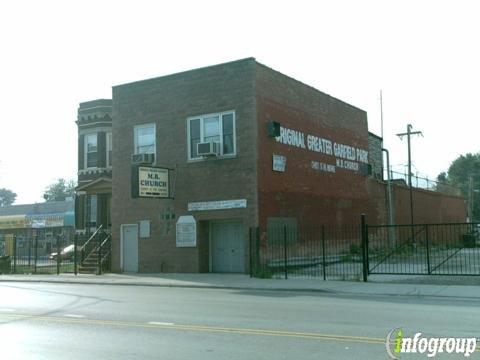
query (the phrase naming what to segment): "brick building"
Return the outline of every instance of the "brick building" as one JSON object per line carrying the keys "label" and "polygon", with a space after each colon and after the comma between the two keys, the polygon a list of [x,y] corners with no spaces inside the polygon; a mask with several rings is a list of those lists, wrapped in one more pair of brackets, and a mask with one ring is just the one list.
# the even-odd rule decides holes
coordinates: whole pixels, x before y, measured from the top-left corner
{"label": "brick building", "polygon": [[[381,178],[381,139],[368,132],[367,116],[365,112],[248,58],[233,62],[113,87],[112,100],[99,100],[80,104],[78,121],[79,131],[79,187],[77,227],[81,229],[103,225],[111,229],[113,269],[117,271],[162,272],[244,272],[248,270],[248,231],[251,226],[267,227],[281,223],[292,228],[317,224],[358,224],[360,213],[367,213],[373,223],[386,223],[385,185]],[[455,197],[441,198],[446,205],[431,221],[464,220],[463,200]],[[140,184],[161,184],[169,180],[169,192],[164,199],[141,194]],[[440,196],[426,191],[425,202]],[[169,169],[168,179],[158,172],[157,168]],[[394,203],[402,207],[400,199]]]}

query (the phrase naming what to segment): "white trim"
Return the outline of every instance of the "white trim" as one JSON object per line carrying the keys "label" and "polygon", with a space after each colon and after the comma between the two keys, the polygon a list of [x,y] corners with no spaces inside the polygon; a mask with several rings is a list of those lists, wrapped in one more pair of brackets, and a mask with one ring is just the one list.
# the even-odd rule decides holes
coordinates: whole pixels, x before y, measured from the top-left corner
{"label": "white trim", "polygon": [[[100,132],[105,131],[111,131],[112,127],[112,123],[110,122],[98,122],[96,123],[82,124],[78,124],[79,130],[79,134],[82,135],[86,133],[88,133],[92,131],[92,129],[96,129],[94,130]],[[101,124],[105,125],[101,127],[93,127],[93,125],[99,125],[97,124]]]}
{"label": "white trim", "polygon": [[[210,117],[218,116],[219,120],[220,156],[222,158],[229,158],[236,157],[237,153],[236,140],[236,115],[235,110],[230,110],[216,113],[204,114],[195,116],[191,116],[187,118],[187,161],[190,162],[202,161],[206,160],[202,157],[191,157],[191,140],[190,127],[191,121],[196,120],[200,120],[200,142],[202,142],[204,138],[204,119]],[[233,153],[229,154],[223,154],[223,143],[224,139],[223,128],[223,116],[229,114],[233,114]]]}
{"label": "white trim", "polygon": [[85,135],[94,132],[110,132],[112,131],[112,127],[110,125],[109,127],[105,126],[106,127],[94,127],[86,129],[79,129],[79,135]]}
{"label": "white trim", "polygon": [[137,228],[137,240],[138,238],[138,224],[121,224],[120,227],[120,269],[123,273],[124,272],[123,255],[124,241],[123,236],[124,238],[123,232],[123,228],[127,226],[136,226]]}
{"label": "white trim", "polygon": [[84,134],[84,168],[81,170],[86,170],[97,169],[97,166],[91,167],[87,167],[88,161],[88,136],[91,135],[95,135],[96,139],[96,145],[97,151],[96,149],[97,158],[96,165],[98,165],[98,132],[94,131]]}
{"label": "white trim", "polygon": [[111,159],[110,158],[109,147],[110,145],[110,150],[112,150],[112,156],[113,154],[113,149],[112,136],[112,132],[110,131],[111,132],[106,132],[106,147],[105,145],[106,151],[106,167],[107,169],[111,169],[113,167],[109,163]]}
{"label": "white trim", "polygon": [[104,168],[100,168],[96,167],[98,168],[91,168],[78,170],[77,175],[84,175],[95,174],[100,173],[98,174],[104,173],[108,173],[112,172],[112,167]]}

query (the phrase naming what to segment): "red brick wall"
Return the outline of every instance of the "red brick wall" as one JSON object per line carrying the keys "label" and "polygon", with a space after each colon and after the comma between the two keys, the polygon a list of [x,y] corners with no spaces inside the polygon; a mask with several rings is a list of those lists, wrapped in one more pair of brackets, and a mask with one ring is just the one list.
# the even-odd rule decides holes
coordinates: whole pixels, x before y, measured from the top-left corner
{"label": "red brick wall", "polygon": [[[284,144],[268,137],[266,127],[268,121],[273,120],[280,122],[283,127],[328,139],[334,142],[346,144],[368,150],[368,134],[366,113],[275,71],[260,65],[257,67],[256,84],[258,132],[258,179],[259,223],[263,228],[266,224],[266,218],[270,216],[289,216],[296,217],[300,225],[331,224],[350,224],[359,222],[359,214],[368,210],[368,195],[365,184],[367,178],[356,172],[336,167],[335,174],[312,169],[311,162],[317,161],[334,165],[336,157]],[[286,156],[286,172],[273,172],[272,167],[272,154]]]}
{"label": "red brick wall", "polygon": [[[300,226],[327,224],[332,225],[357,224],[360,222],[360,214],[366,213],[370,224],[388,224],[387,210],[386,185],[370,177],[366,177],[357,172],[336,167],[336,173],[322,172],[311,168],[311,161],[317,161],[335,165],[335,157],[278,142],[273,138],[268,137],[266,126],[267,122],[273,120],[279,122],[282,127],[321,137],[336,142],[368,150],[368,132],[367,117],[365,112],[284,75],[259,64],[256,70],[256,93],[258,132],[258,203],[259,225],[265,228],[267,217],[273,216],[286,217],[296,217]],[[418,189],[414,189],[414,221],[420,223],[465,222],[465,206],[463,198]],[[410,205],[408,188],[392,186],[395,224],[410,224]],[[276,172],[272,170],[272,154],[286,156],[286,172]]]}
{"label": "red brick wall", "polygon": [[[466,222],[466,209],[465,200],[460,197],[452,196],[431,191],[416,189],[413,193],[414,223],[441,223],[462,222]],[[395,220],[397,224],[409,224],[411,220],[410,215],[410,197],[408,188],[400,186],[393,186],[393,196],[395,211]]]}
{"label": "red brick wall", "polygon": [[[445,223],[466,222],[466,208],[465,199],[461,197],[443,194],[441,193],[413,188],[413,194],[414,216],[414,223],[420,224],[435,223]],[[372,179],[368,183],[368,191],[370,199],[370,205],[367,214],[369,224],[388,224],[387,211],[386,184]],[[411,220],[410,211],[410,196],[408,187],[396,185],[392,185],[392,204],[394,211],[394,224],[410,224]]]}

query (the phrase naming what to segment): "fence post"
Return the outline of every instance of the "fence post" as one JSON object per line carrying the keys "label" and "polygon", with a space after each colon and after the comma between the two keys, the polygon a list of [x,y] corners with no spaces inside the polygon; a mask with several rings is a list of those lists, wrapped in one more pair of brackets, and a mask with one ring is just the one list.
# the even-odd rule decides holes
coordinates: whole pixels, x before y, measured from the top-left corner
{"label": "fence post", "polygon": [[74,236],[74,274],[77,275],[77,263],[78,259],[77,250],[78,238],[78,234],[75,233]]}
{"label": "fence post", "polygon": [[[29,270],[30,272],[31,260],[31,254],[32,242],[32,238],[30,237],[28,237],[28,264]],[[25,238],[23,238],[24,240],[22,241],[25,241]]]}
{"label": "fence post", "polygon": [[102,242],[103,240],[99,233],[99,237],[98,252],[98,270],[97,274],[100,275],[102,274]]}
{"label": "fence post", "polygon": [[368,281],[368,248],[367,250],[368,245],[367,232],[366,215],[365,214],[361,214],[361,229],[362,245],[362,249],[363,271],[363,281],[366,282]]}
{"label": "fence post", "polygon": [[284,249],[284,275],[285,279],[288,279],[287,259],[287,226],[285,223],[284,228],[284,237],[283,241]]}
{"label": "fence post", "polygon": [[253,276],[252,261],[252,257],[253,253],[252,246],[253,242],[252,235],[253,228],[251,226],[249,229],[249,274],[251,279]]}
{"label": "fence post", "polygon": [[255,238],[255,244],[254,252],[255,256],[254,263],[255,271],[258,271],[260,268],[261,263],[260,254],[260,226],[256,228],[255,235],[254,240]]}
{"label": "fence post", "polygon": [[430,256],[429,236],[429,228],[428,224],[425,225],[426,247],[426,253],[427,267],[428,275],[431,275]]}
{"label": "fence post", "polygon": [[324,282],[326,279],[326,259],[325,248],[326,250],[325,241],[325,225],[322,225],[321,229],[322,233],[322,262],[323,272],[323,276]]}
{"label": "fence post", "polygon": [[17,257],[17,241],[16,234],[14,234],[13,237],[13,256],[14,260],[13,267],[13,271],[14,275],[16,273]]}
{"label": "fence post", "polygon": [[60,270],[61,254],[60,236],[58,235],[56,236],[57,244],[57,263],[56,261],[57,269],[57,275],[61,274],[60,273]]}
{"label": "fence post", "polygon": [[34,244],[35,244],[34,253],[34,272],[36,275],[37,271],[37,266],[38,248],[38,235],[36,232],[34,239],[35,239]]}

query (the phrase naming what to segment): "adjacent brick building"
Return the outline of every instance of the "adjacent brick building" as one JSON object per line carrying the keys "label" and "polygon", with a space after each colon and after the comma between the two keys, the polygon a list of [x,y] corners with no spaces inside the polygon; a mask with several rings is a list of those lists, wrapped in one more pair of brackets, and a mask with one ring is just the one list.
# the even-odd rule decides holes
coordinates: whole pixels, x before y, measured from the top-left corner
{"label": "adjacent brick building", "polygon": [[[79,186],[82,196],[105,194],[103,202],[96,201],[97,225],[101,223],[112,230],[113,269],[117,271],[161,272],[246,272],[249,264],[248,233],[250,227],[261,226],[265,228],[280,223],[295,227],[316,224],[357,224],[361,213],[367,213],[373,223],[386,223],[385,183],[381,179],[381,139],[368,133],[367,113],[269,68],[251,58],[233,62],[113,87],[111,113],[105,110],[97,116],[110,121],[102,122],[98,131],[108,133],[108,123],[111,127],[112,151],[108,156],[108,143],[98,150],[103,162],[98,163],[99,171],[90,174],[91,169],[84,169],[86,158],[79,159]],[[170,169],[170,193],[167,199],[136,197],[140,168],[132,163],[143,163],[148,172],[151,166]],[[456,211],[440,211],[430,219],[464,221],[463,199],[451,197],[441,203],[451,202]],[[83,135],[94,132],[95,121],[84,114],[87,110],[107,103],[88,102],[80,104],[78,125]],[[81,213],[92,222],[92,201],[82,200],[85,208]],[[209,145],[213,156],[200,156],[198,143]],[[85,137],[79,141],[79,153],[88,156],[84,147],[88,146]],[[441,195],[425,193],[423,201],[427,202]],[[150,171],[147,183],[159,180]],[[402,191],[398,190],[399,195],[395,204],[401,207]],[[88,221],[82,220],[76,226],[86,228]],[[112,160],[110,168],[107,156]]]}

